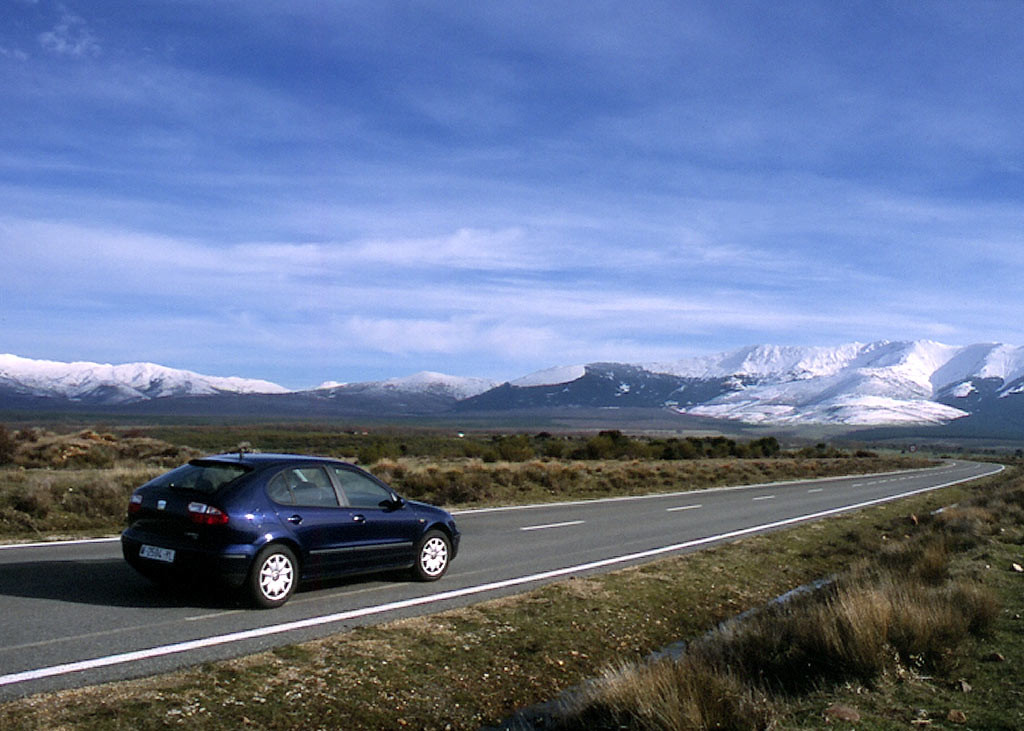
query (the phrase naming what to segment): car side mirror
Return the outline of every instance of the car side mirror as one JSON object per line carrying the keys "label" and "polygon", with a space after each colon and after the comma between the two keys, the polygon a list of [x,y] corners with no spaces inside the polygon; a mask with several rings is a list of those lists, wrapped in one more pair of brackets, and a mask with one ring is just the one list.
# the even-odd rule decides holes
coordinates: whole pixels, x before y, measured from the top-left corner
{"label": "car side mirror", "polygon": [[392,494],[390,498],[381,502],[380,506],[387,510],[397,510],[401,508],[405,505],[405,500],[396,494]]}

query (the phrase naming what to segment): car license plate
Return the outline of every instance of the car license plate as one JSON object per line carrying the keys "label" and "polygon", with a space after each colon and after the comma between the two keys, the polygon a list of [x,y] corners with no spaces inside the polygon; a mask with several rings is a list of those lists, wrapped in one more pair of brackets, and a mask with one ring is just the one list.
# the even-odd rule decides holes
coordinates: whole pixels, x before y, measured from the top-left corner
{"label": "car license plate", "polygon": [[148,545],[142,545],[138,556],[168,563],[173,563],[175,554],[175,550]]}

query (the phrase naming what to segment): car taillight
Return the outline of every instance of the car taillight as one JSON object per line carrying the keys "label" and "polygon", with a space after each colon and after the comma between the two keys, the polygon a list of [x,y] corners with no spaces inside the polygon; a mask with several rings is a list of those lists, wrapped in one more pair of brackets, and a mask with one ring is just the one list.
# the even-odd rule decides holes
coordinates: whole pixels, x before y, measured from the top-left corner
{"label": "car taillight", "polygon": [[188,504],[188,510],[190,518],[194,523],[201,525],[213,526],[224,525],[229,522],[229,516],[217,508],[203,503],[193,502]]}
{"label": "car taillight", "polygon": [[133,514],[137,513],[141,510],[142,506],[142,494],[134,494],[130,497],[128,509],[129,514]]}

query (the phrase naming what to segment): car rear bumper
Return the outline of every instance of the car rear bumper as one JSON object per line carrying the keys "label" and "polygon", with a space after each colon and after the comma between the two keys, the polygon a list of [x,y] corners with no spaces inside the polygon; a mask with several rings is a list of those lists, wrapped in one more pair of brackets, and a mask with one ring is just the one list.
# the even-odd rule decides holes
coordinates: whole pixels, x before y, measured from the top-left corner
{"label": "car rear bumper", "polygon": [[[245,545],[214,547],[201,547],[171,540],[164,536],[150,536],[143,533],[130,535],[126,533],[121,536],[122,551],[125,560],[142,574],[152,578],[173,577],[188,580],[192,578],[213,579],[231,588],[238,588],[244,583],[248,575],[254,556],[253,547]],[[151,546],[161,549],[169,549],[174,552],[172,561],[159,560],[140,556],[142,546]]]}

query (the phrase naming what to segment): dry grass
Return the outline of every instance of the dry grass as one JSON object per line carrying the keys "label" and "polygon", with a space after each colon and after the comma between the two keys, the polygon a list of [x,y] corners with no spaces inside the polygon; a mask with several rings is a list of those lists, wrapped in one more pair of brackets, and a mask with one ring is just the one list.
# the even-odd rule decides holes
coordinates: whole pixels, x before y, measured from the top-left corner
{"label": "dry grass", "polygon": [[124,463],[156,465],[166,467],[176,466],[199,454],[190,448],[173,445],[161,440],[140,436],[123,436],[87,429],[70,434],[60,434],[38,429],[26,429],[14,433],[10,458],[11,463],[19,467],[56,469],[71,468],[110,468]]}
{"label": "dry grass", "polygon": [[109,533],[121,526],[125,516],[128,498],[133,489],[165,471],[163,467],[135,465],[99,469],[32,470],[0,470],[0,537],[27,538]]}
{"label": "dry grass", "polygon": [[751,484],[903,469],[925,466],[930,462],[897,458],[801,458],[775,457],[762,459],[640,460],[590,460],[580,461],[541,459],[519,462],[488,462],[478,459],[445,460],[441,462],[419,458],[381,459],[370,470],[408,497],[448,506],[534,502],[697,489],[726,485]]}
{"label": "dry grass", "polygon": [[701,731],[705,729],[748,729],[755,730],[771,728],[771,712],[765,696],[754,692],[734,675],[721,672],[693,656],[688,656],[677,662],[664,661],[636,667],[630,665],[608,670],[589,687],[594,700],[580,710],[572,722],[575,727],[593,729],[643,728],[653,731]]}
{"label": "dry grass", "polygon": [[996,523],[996,516],[983,508],[945,512],[924,532],[857,564],[824,589],[777,604],[744,619],[726,625],[691,643],[682,657],[613,668],[586,689],[560,723],[562,729],[623,728],[650,729],[760,729],[772,726],[772,698],[789,697],[847,683],[871,686],[883,677],[908,673],[950,673],[957,664],[956,650],[969,636],[986,636],[999,616],[999,604],[992,590],[966,578],[951,578],[950,563],[955,549],[975,545]]}

